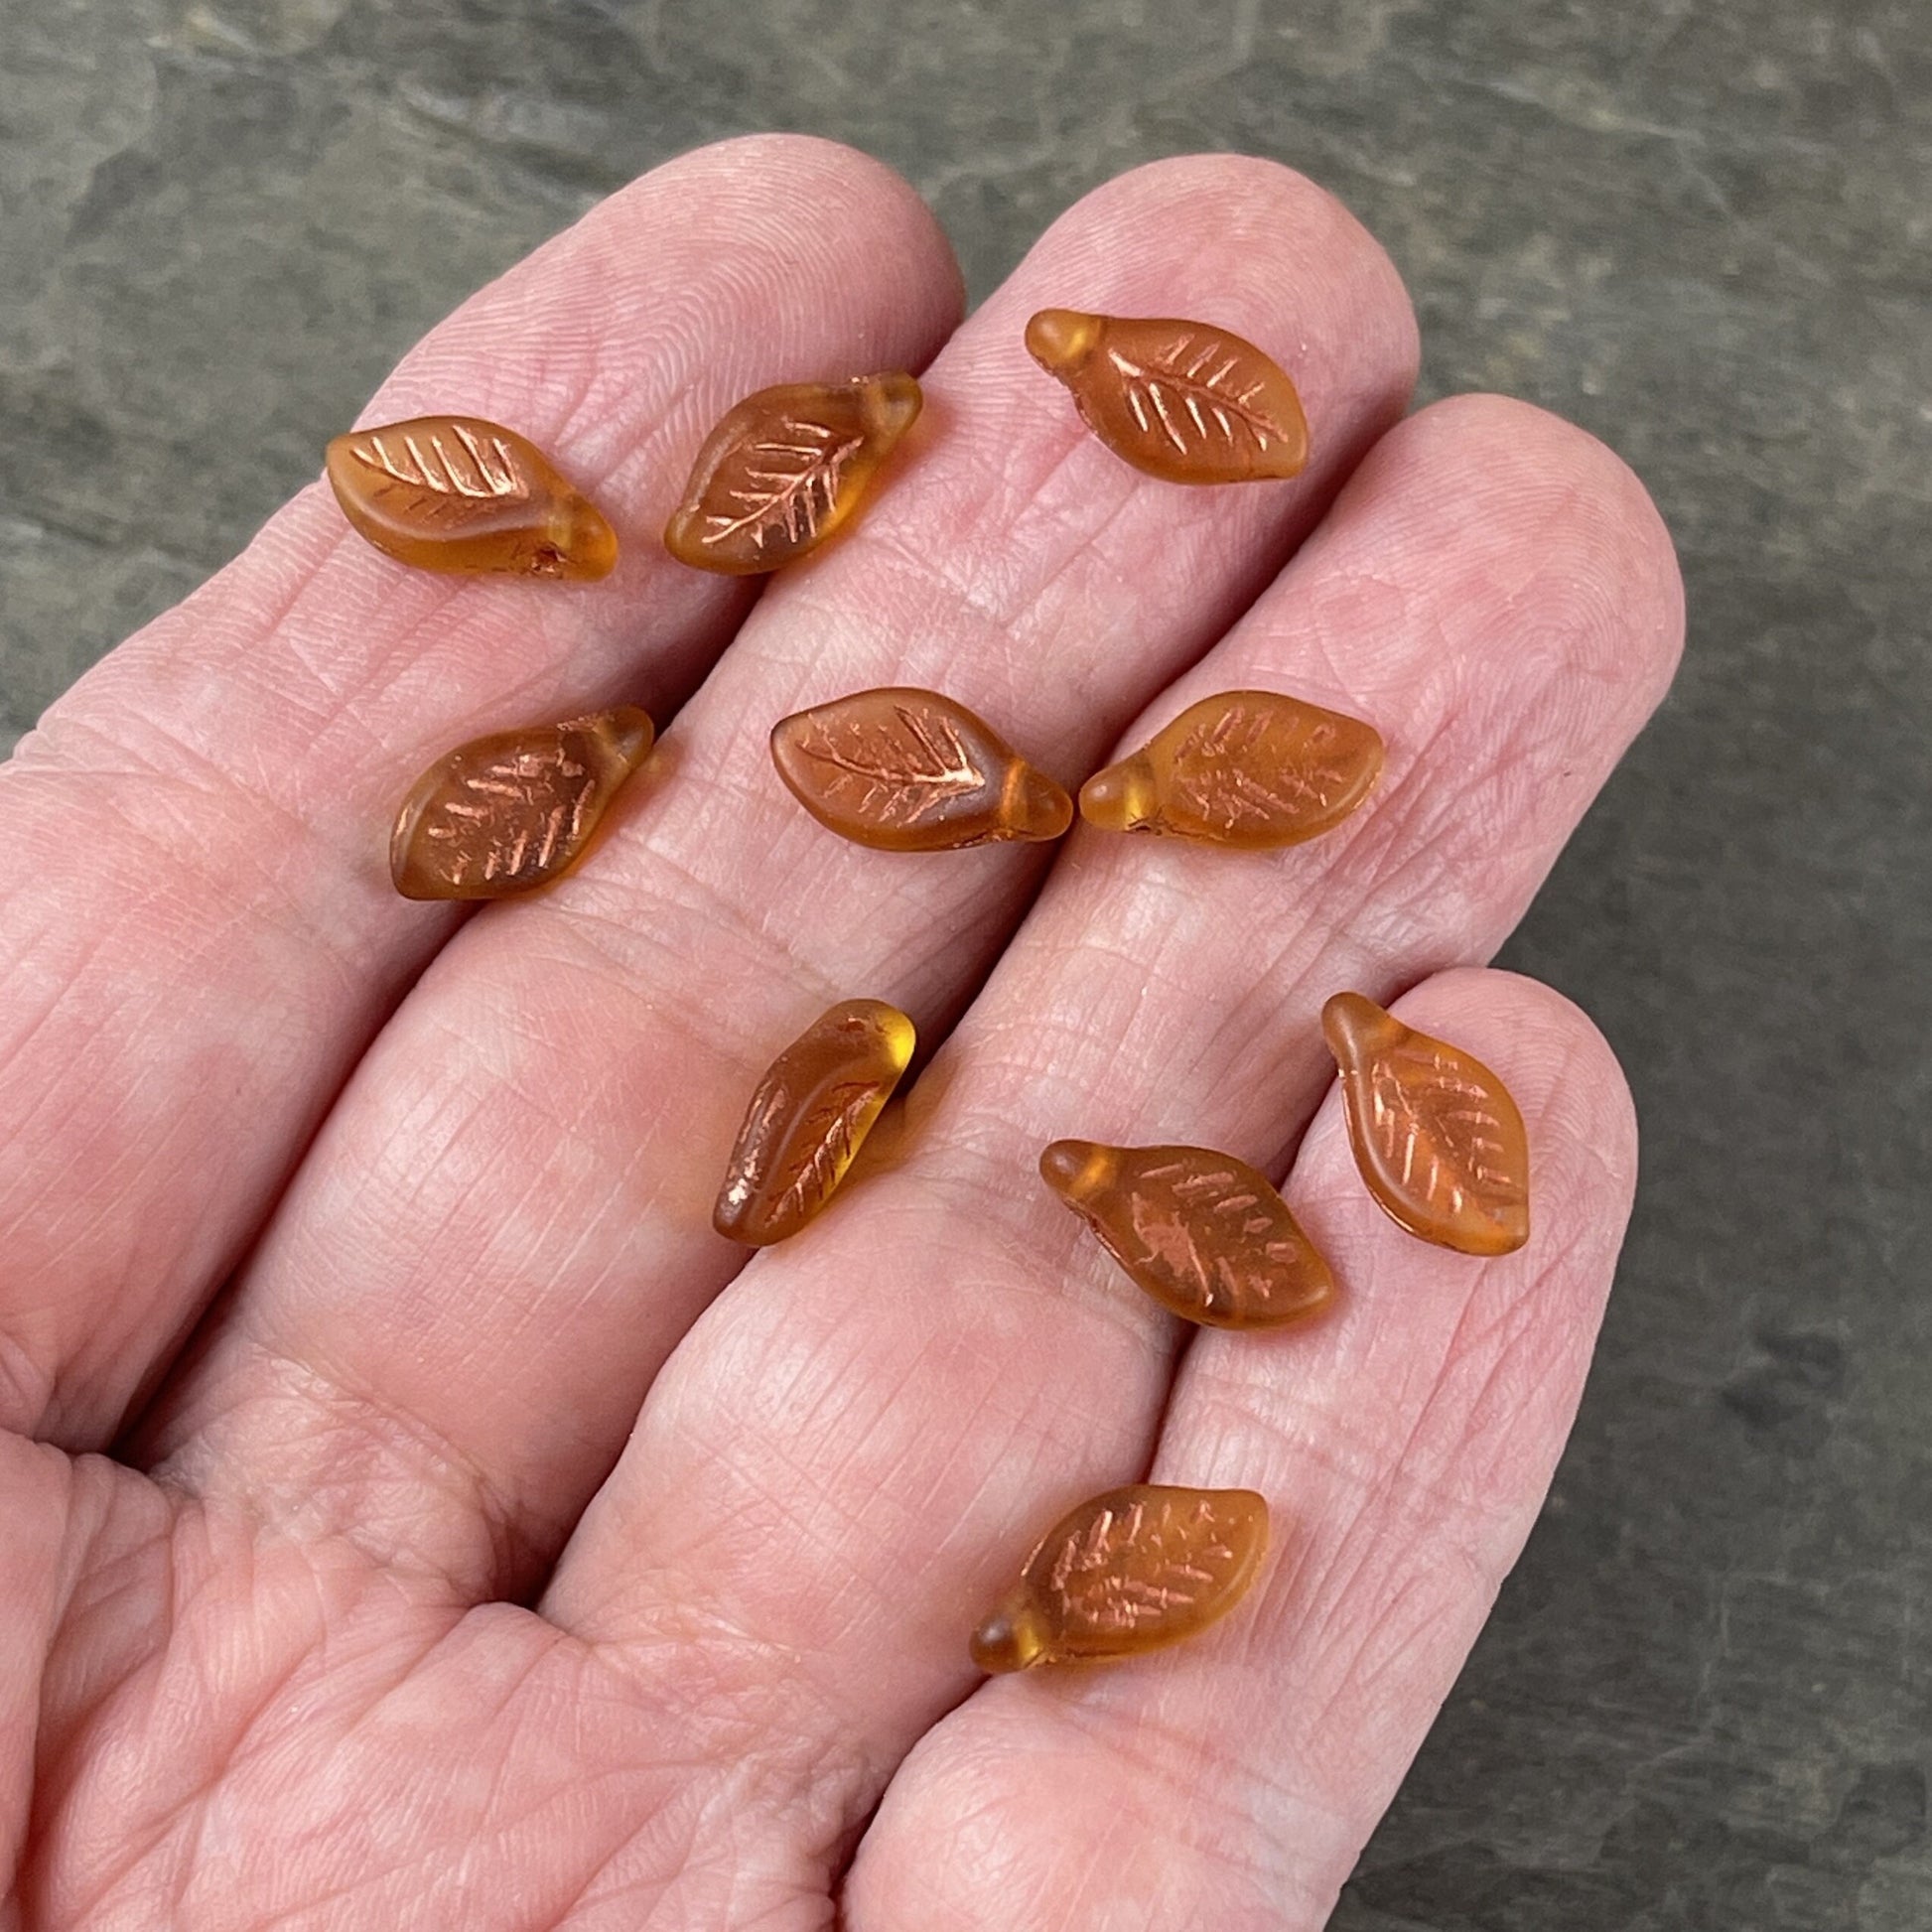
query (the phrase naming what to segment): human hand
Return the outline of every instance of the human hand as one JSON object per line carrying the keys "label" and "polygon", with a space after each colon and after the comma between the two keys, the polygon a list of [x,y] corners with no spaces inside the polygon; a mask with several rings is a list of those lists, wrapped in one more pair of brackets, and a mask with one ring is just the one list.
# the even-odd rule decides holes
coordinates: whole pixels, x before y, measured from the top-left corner
{"label": "human hand", "polygon": [[[304,490],[236,564],[82,679],[0,773],[0,1806],[11,1929],[824,1926],[1092,1932],[1316,1927],[1429,1725],[1530,1527],[1574,1411],[1634,1185],[1634,1124],[1614,1059],[1585,1018],[1547,989],[1484,969],[1673,668],[1682,611],[1671,547],[1639,484],[1590,438],[1520,403],[1461,397],[1406,420],[1416,330],[1395,271],[1335,202],[1275,165],[1223,157],[1157,163],[1089,196],[965,325],[945,242],[904,185],[845,149],[776,137],[708,149],[647,176],[478,297],[407,358],[365,420],[461,410],[523,429],[614,516],[626,549],[606,584],[561,589],[412,574],[351,536],[322,485]],[[1381,789],[1337,832],[1290,852],[1249,857],[1101,834],[911,860],[831,838],[777,784],[763,741],[780,714],[894,681],[965,701],[1065,783],[1208,691],[1266,685],[1370,719],[1389,744]],[[1040,1530],[1069,1502],[1147,1473],[1267,1494],[1277,1547],[1252,1596],[1191,1646],[1111,1668],[980,1681],[964,1640]],[[1263,1335],[1187,1330],[1130,1288],[1033,1173],[1038,1148],[1060,1136],[1222,1145],[1274,1173],[1342,1286],[1317,1325]],[[385,817],[417,768],[461,738],[621,700],[676,720],[585,869],[550,891],[476,913],[397,898],[384,870]],[[1315,1015],[1336,989],[1359,989],[1494,1066],[1530,1124],[1533,1237],[1488,1262],[1421,1245],[1388,1222],[1355,1177]],[[697,441],[730,402],[768,381],[928,363],[926,412],[854,530],[764,591],[683,570],[655,542]],[[1308,401],[1315,460],[1295,483],[1183,490],[1107,455],[1023,348],[1026,316],[1045,305],[1211,318],[1277,353]],[[709,1229],[721,1166],[758,1073],[820,1008],[862,993],[905,1007],[937,1050],[894,1131],[809,1230],[751,1260]]]}

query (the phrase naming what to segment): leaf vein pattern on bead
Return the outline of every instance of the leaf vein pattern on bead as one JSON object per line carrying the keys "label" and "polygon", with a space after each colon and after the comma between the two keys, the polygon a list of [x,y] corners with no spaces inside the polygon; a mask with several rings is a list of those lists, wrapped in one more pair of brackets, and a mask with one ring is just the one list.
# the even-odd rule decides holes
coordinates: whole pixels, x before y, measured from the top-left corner
{"label": "leaf vein pattern on bead", "polygon": [[1270,725],[1269,719],[1234,708],[1190,734],[1173,757],[1175,792],[1202,818],[1231,830],[1246,818],[1267,822],[1326,809],[1347,775],[1331,765],[1311,765],[1294,758],[1295,744],[1280,745],[1269,783],[1258,777],[1250,760],[1265,747]]}
{"label": "leaf vein pattern on bead", "polygon": [[[1228,1169],[1191,1173],[1179,1163],[1143,1170],[1141,1181],[1164,1184],[1177,1211],[1168,1212],[1157,1198],[1137,1189],[1129,1195],[1128,1218],[1145,1251],[1139,1260],[1163,1264],[1175,1279],[1174,1286],[1191,1289],[1191,1302],[1209,1312],[1268,1308],[1285,1285],[1275,1271],[1292,1267],[1299,1250],[1295,1241],[1279,1236],[1259,1249],[1270,1266],[1252,1265],[1247,1253],[1213,1252],[1230,1238],[1218,1223],[1238,1223],[1237,1239],[1245,1245],[1278,1230],[1278,1217],[1261,1209],[1260,1197]],[[1134,1261],[1120,1252],[1095,1223],[1104,1245],[1132,1272]]]}
{"label": "leaf vein pattern on bead", "polygon": [[877,1089],[871,1081],[843,1082],[833,1086],[798,1126],[797,1136],[801,1144],[789,1180],[774,1205],[774,1216],[795,1209],[807,1212],[822,1203],[836,1186],[857,1151],[853,1128],[860,1114],[877,1098]]}
{"label": "leaf vein pattern on bead", "polygon": [[832,512],[845,464],[864,446],[860,435],[837,441],[831,427],[803,418],[789,418],[773,436],[748,445],[741,481],[724,493],[736,511],[710,513],[699,541],[714,546],[746,531],[759,551],[778,530],[794,546],[817,537],[821,520]]}
{"label": "leaf vein pattern on bead", "polygon": [[1482,1088],[1439,1052],[1398,1049],[1373,1067],[1369,1081],[1370,1123],[1382,1154],[1405,1187],[1416,1188],[1427,1202],[1458,1214],[1471,1200],[1491,1202],[1514,1191],[1506,1168],[1503,1130]]}
{"label": "leaf vein pattern on bead", "polygon": [[[1256,400],[1264,384],[1257,378],[1240,387],[1228,386],[1242,359],[1209,338],[1199,342],[1184,336],[1141,361],[1112,346],[1107,355],[1123,384],[1123,396],[1139,430],[1153,438],[1158,431],[1179,456],[1187,457],[1195,446],[1204,449],[1216,440],[1208,425],[1209,418],[1230,450],[1238,448],[1237,424],[1260,454],[1285,436],[1281,426]],[[1195,431],[1191,440],[1184,430],[1188,423]]]}
{"label": "leaf vein pattern on bead", "polygon": [[453,884],[465,884],[473,875],[487,883],[521,874],[534,846],[536,870],[547,868],[560,848],[580,837],[597,788],[589,766],[561,743],[541,750],[522,750],[479,766],[452,772],[453,791],[441,799],[423,829],[425,838],[449,847],[446,871]]}
{"label": "leaf vein pattern on bead", "polygon": [[741,1207],[762,1185],[776,1145],[776,1130],[790,1106],[790,1093],[784,1078],[768,1077],[756,1092],[733,1157],[733,1172],[724,1196],[732,1206]]}
{"label": "leaf vein pattern on bead", "polygon": [[1083,1531],[1070,1536],[1056,1553],[1043,1585],[1057,1600],[1063,1626],[1105,1632],[1141,1627],[1194,1607],[1222,1581],[1235,1558],[1232,1550],[1220,1537],[1210,1510],[1201,1505],[1188,1517],[1181,1517],[1171,1503],[1163,1502],[1154,1513],[1138,1501],[1120,1516],[1103,1508]]}
{"label": "leaf vein pattern on bead", "polygon": [[977,792],[986,784],[986,774],[969,753],[952,722],[898,704],[893,708],[897,728],[852,726],[839,738],[823,730],[801,740],[799,749],[806,757],[829,769],[824,784],[829,795],[846,794],[856,810],[886,827],[908,827],[941,810],[951,800]]}
{"label": "leaf vein pattern on bead", "polygon": [[373,433],[349,446],[356,460],[406,488],[427,493],[415,508],[427,516],[460,516],[481,505],[526,501],[531,490],[503,438],[491,436],[486,443],[464,425],[452,425],[451,435],[461,447],[462,455],[454,453],[441,431],[429,434],[426,448],[414,433],[402,436],[400,454],[384,439],[395,431]]}
{"label": "leaf vein pattern on bead", "polygon": [[1193,1288],[1195,1300],[1208,1307],[1214,1302],[1214,1271],[1202,1255],[1182,1216],[1167,1213],[1138,1192],[1130,1198],[1130,1220],[1149,1260],[1159,1261]]}

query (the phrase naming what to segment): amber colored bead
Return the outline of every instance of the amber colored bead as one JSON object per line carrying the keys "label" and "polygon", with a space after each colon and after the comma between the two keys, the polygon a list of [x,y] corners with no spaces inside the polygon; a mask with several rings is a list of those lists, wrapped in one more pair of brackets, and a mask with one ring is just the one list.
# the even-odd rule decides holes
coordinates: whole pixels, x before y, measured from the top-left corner
{"label": "amber colored bead", "polygon": [[892,686],[859,693],[781,719],[770,734],[770,752],[783,782],[814,817],[839,835],[868,847],[903,852],[949,850],[1000,841],[1042,841],[1060,837],[1071,823],[1072,803],[1064,789],[1018,755],[976,713],[936,692]]}
{"label": "amber colored bead", "polygon": [[1032,317],[1025,342],[1035,360],[1068,387],[1086,424],[1107,447],[1132,466],[1166,481],[1186,483],[1219,483],[1295,477],[1307,466],[1309,429],[1297,389],[1288,374],[1252,343],[1208,324],[1174,319],[1127,319],[1050,308]]}
{"label": "amber colored bead", "polygon": [[1204,1325],[1240,1329],[1275,1328],[1315,1313],[1333,1300],[1334,1276],[1271,1183],[1259,1172],[1229,1155],[1189,1146],[1121,1147],[1063,1139],[1044,1149],[1037,1165],[1048,1185],[1088,1223],[1096,1237],[1138,1286],[1176,1314]]}
{"label": "amber colored bead", "polygon": [[1018,1671],[1039,1663],[1120,1658],[1163,1647],[1191,1636],[1233,1608],[1257,1576],[1268,1543],[1268,1505],[1257,1492],[1143,1484],[1112,1490],[1085,1501],[1054,1525],[1027,1560],[1019,1585],[981,1621],[970,1640],[973,1662],[988,1672]]}
{"label": "amber colored bead", "polygon": [[610,573],[618,557],[617,537],[595,505],[564,480],[541,451],[520,435],[480,418],[424,417],[338,436],[327,447],[327,475],[349,523],[368,541],[405,564],[443,572],[507,574],[545,579],[599,579]]}
{"label": "amber colored bead", "polygon": [[1340,1071],[1349,1138],[1357,1166],[1373,1197],[1401,1227],[1425,1240],[1474,1255],[1493,1256],[1516,1250],[1528,1240],[1528,1143],[1520,1111],[1496,1073],[1461,1049],[1415,1031],[1361,995],[1340,992],[1322,1008],[1322,1029]]}
{"label": "amber colored bead", "polygon": [[1181,713],[1138,752],[1090,776],[1078,794],[1081,816],[1101,829],[1169,835],[1250,851],[1294,845],[1329,830],[1362,804],[1380,776],[1385,749],[1376,730],[1361,721],[1275,692],[1233,691],[1206,698]]}
{"label": "amber colored bead", "polygon": [[712,1219],[718,1232],[748,1245],[766,1246],[789,1238],[816,1216],[841,1181],[910,1060],[916,1040],[912,1023],[903,1013],[876,999],[855,999],[832,1007],[777,1056],[758,1086],[737,1139]]}
{"label": "amber colored bead", "polygon": [[463,744],[436,760],[412,785],[399,810],[391,837],[390,864],[396,891],[416,899],[482,899],[523,893],[560,876],[584,855],[615,793],[645,759],[653,742],[652,722],[642,710],[626,706],[554,724],[494,734]]}
{"label": "amber colored bead", "polygon": [[699,451],[681,502],[664,532],[668,551],[685,564],[732,575],[771,571],[817,547],[851,517],[887,456],[920,413],[920,385],[908,374],[893,372],[832,383],[785,384],[760,390],[731,408]]}

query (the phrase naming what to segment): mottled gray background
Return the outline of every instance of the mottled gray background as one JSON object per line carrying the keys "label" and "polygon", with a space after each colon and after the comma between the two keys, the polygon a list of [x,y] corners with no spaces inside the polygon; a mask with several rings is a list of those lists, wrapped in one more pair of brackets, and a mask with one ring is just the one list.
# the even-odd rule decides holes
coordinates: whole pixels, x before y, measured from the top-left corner
{"label": "mottled gray background", "polygon": [[1677,695],[1615,778],[1506,955],[1592,1010],[1630,1069],[1648,1134],[1638,1214],[1583,1417],[1529,1553],[1335,1917],[1343,1932],[1665,1932],[1665,1928],[1917,1932],[1932,1924],[1928,1633],[1932,1001],[1928,1001],[1932,556],[1932,13],[1918,0],[1059,0],[1053,5],[881,0],[5,0],[0,60],[0,748],[96,655],[238,549],[410,341],[468,292],[632,174],[687,146],[737,130],[798,127],[846,138],[898,165],[933,201],[982,294],[1060,207],[1119,168],[1171,151],[1232,146],[1282,157],[1329,183],[1391,246],[1425,320],[1425,393],[1498,387],[1579,418],[1635,464],[1676,532],[1691,590],[1691,645]]}

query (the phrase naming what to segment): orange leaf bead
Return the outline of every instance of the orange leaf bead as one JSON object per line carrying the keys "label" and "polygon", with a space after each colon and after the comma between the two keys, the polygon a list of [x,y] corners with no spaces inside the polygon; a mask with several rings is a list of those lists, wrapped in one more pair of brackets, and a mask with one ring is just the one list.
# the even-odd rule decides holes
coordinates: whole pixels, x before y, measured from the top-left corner
{"label": "orange leaf bead", "polygon": [[370,543],[404,563],[432,571],[506,574],[544,579],[600,579],[609,573],[618,558],[617,536],[596,506],[564,480],[543,453],[521,435],[481,418],[425,417],[339,436],[327,446],[327,475],[348,522]]}
{"label": "orange leaf bead", "polygon": [[1174,319],[1128,319],[1051,308],[1035,314],[1027,326],[1026,345],[1036,361],[1068,387],[1085,422],[1105,445],[1130,465],[1166,481],[1186,483],[1219,483],[1295,477],[1307,466],[1310,434],[1299,395],[1289,375],[1252,343],[1210,324]]}
{"label": "orange leaf bead", "polygon": [[910,1060],[916,1040],[912,1023],[902,1012],[877,1000],[855,999],[830,1008],[776,1058],[758,1085],[735,1145],[713,1216],[717,1232],[752,1246],[769,1245],[790,1237],[817,1215],[841,1181]]}
{"label": "orange leaf bead", "polygon": [[1225,1154],[1187,1146],[1122,1148],[1074,1140],[1053,1142],[1039,1157],[1039,1171],[1049,1186],[1088,1223],[1096,1237],[1139,1287],[1174,1313],[1204,1325],[1241,1329],[1275,1328],[1307,1317],[1326,1307],[1336,1293],[1332,1273],[1272,1184],[1257,1170]]}
{"label": "orange leaf bead", "polygon": [[979,1624],[971,1639],[972,1660],[986,1672],[1015,1671],[1042,1663],[1122,1658],[1173,1644],[1197,1633],[1233,1608],[1255,1581],[1268,1545],[1268,1513],[1265,1499],[1255,1492],[1142,1484],[1104,1492],[1067,1513],[1039,1542],[1024,1566],[1020,1582]]}
{"label": "orange leaf bead", "polygon": [[1232,690],[1191,705],[1137,752],[1088,778],[1078,795],[1081,816],[1101,829],[1166,835],[1238,849],[1259,850],[1296,845],[1332,829],[1365,801],[1379,777],[1385,756],[1382,741],[1371,725],[1279,693]]}
{"label": "orange leaf bead", "polygon": [[399,810],[391,838],[390,865],[396,891],[419,900],[492,898],[528,891],[560,877],[583,857],[615,793],[643,761],[653,743],[653,726],[644,711],[626,706],[558,723],[494,734],[458,746],[420,775]]}
{"label": "orange leaf bead", "polygon": [[903,852],[950,850],[992,842],[1052,840],[1064,834],[1072,818],[1072,801],[1057,783],[1022,759],[976,713],[937,693],[905,686],[858,693],[785,718],[771,730],[770,751],[783,782],[816,819],[845,838],[873,848]]}
{"label": "orange leaf bead", "polygon": [[891,450],[918,416],[923,401],[919,385],[910,375],[895,372],[834,383],[789,383],[760,390],[734,406],[714,429],[695,461],[682,500],[666,528],[664,543],[674,557],[690,566],[733,575],[772,571],[818,547],[852,516]]}
{"label": "orange leaf bead", "polygon": [[1498,1075],[1462,1049],[1413,1030],[1359,994],[1339,993],[1322,1008],[1322,1028],[1340,1072],[1349,1138],[1359,1171],[1373,1197],[1399,1225],[1419,1238],[1473,1255],[1495,1256],[1520,1248],[1529,1238],[1527,1135],[1520,1112]]}

